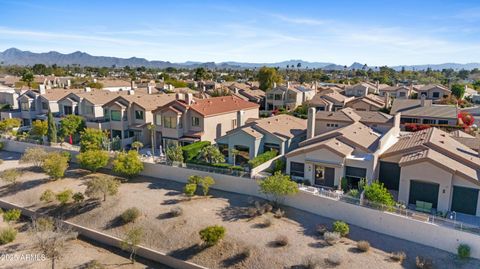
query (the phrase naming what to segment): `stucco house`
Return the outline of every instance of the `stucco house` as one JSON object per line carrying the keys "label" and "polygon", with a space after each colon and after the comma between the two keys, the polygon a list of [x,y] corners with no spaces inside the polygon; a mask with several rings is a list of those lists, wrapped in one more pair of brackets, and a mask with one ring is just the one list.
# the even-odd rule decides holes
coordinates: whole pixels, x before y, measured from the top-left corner
{"label": "stucco house", "polygon": [[457,116],[460,111],[457,107],[450,105],[437,105],[433,104],[432,100],[427,100],[425,97],[421,99],[394,99],[390,112],[391,116],[401,112],[401,123],[404,124],[410,123],[436,125],[442,125],[457,126]]}
{"label": "stucco house", "polygon": [[235,96],[225,96],[206,99],[195,99],[192,94],[176,94],[174,100],[158,107],[152,111],[156,128],[156,140],[157,146],[161,145],[165,148],[173,144],[179,144],[184,145],[198,141],[209,141],[213,142],[218,138],[224,135],[229,131],[245,124],[247,119],[254,119],[258,118],[259,112],[259,105],[242,99]]}
{"label": "stucco house", "polygon": [[418,93],[417,98],[420,99],[423,95],[427,99],[435,100],[442,99],[442,98],[450,96],[451,92],[452,91],[442,85],[436,84],[430,84],[419,87],[418,87],[417,91]]}
{"label": "stucco house", "polygon": [[299,148],[292,151],[286,154],[287,163],[286,166],[286,173],[290,175],[296,180],[308,180],[311,184],[329,188],[337,189],[341,183],[341,179],[345,176],[348,186],[356,188],[360,179],[365,178],[369,181],[375,178],[378,167],[378,156],[387,149],[391,145],[397,141],[399,133],[399,117],[395,118],[393,127],[383,134],[374,130],[366,125],[360,122],[358,118],[355,122],[322,134],[316,134],[315,130],[314,109],[310,107],[307,130],[307,140],[299,143]]}
{"label": "stucco house", "polygon": [[277,109],[283,108],[288,110],[292,110],[306,102],[312,99],[316,93],[315,89],[301,85],[295,85],[288,83],[286,86],[276,86],[272,89],[266,92],[265,107],[266,110],[271,111]]}
{"label": "stucco house", "polygon": [[348,97],[333,90],[329,91],[323,91],[322,93],[318,93],[310,100],[307,103],[309,107],[315,107],[317,111],[336,111],[340,109],[344,108],[346,103],[353,99],[353,97]]}
{"label": "stucco house", "polygon": [[345,107],[349,107],[355,109],[353,110],[362,111],[378,111],[388,106],[389,106],[390,102],[388,95],[387,95],[383,98],[373,94],[367,94],[367,95],[359,97],[357,97],[346,102]]}
{"label": "stucco house", "polygon": [[480,201],[479,197],[480,183],[479,179],[480,161],[477,151],[473,150],[457,141],[449,134],[436,128],[431,128],[408,134],[399,138],[398,142],[380,155],[379,181],[384,183],[386,187],[398,195],[398,200],[414,208],[418,201],[430,203],[435,211],[454,211],[460,213],[480,216]]}
{"label": "stucco house", "polygon": [[[216,139],[217,145],[222,149],[229,149],[227,153],[229,162],[233,163],[232,149],[234,149],[245,152],[248,157],[247,161],[254,158],[260,154],[273,149],[277,151],[279,155],[283,155],[288,152],[298,147],[298,143],[306,139],[306,132],[307,122],[308,121],[284,114],[276,116],[258,119],[250,121],[243,126],[239,127],[227,132],[226,135]],[[241,155],[236,157],[235,163],[238,164],[240,158],[245,158]]]}
{"label": "stucco house", "polygon": [[388,95],[391,98],[408,99],[416,92],[413,87],[414,86],[409,86],[401,85],[399,86],[390,86],[379,90],[379,94],[380,96],[384,96]]}

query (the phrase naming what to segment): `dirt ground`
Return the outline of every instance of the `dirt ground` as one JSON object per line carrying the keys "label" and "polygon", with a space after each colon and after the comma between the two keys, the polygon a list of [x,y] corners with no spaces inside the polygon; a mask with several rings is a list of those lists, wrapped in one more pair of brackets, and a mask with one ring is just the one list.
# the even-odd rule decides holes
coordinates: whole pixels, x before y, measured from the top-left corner
{"label": "dirt ground", "polygon": [[[56,268],[74,268],[76,269],[87,268],[88,264],[94,260],[108,268],[136,269],[145,268],[160,268],[148,261],[140,260],[133,264],[130,261],[124,254],[104,246],[96,246],[82,240],[78,239],[68,242],[60,259],[56,263]],[[0,262],[0,268],[9,269],[25,268],[26,269],[47,269],[51,268],[51,263],[49,259],[44,259],[38,249],[35,248],[35,244],[27,230],[28,224],[28,220],[23,220],[12,225],[19,231],[14,242],[0,246],[0,255],[2,255]],[[8,224],[0,220],[0,229],[8,226]],[[36,254],[36,258],[31,257]],[[26,258],[30,255],[31,258]]]}
{"label": "dirt ground", "polygon": [[[61,208],[55,204],[45,204],[38,201],[43,190],[50,189],[56,192],[68,188],[78,191],[85,191],[85,183],[91,175],[80,169],[70,169],[66,178],[55,182],[49,181],[46,175],[27,166],[21,167],[17,164],[18,154],[7,152],[0,152],[0,156],[4,161],[0,168],[19,167],[25,172],[16,187],[8,188],[0,185],[0,198],[34,209],[45,212],[120,237],[133,225],[140,226],[148,233],[142,245],[168,253],[173,256],[200,264],[210,268],[300,268],[310,256],[318,260],[321,268],[330,268],[335,267],[325,261],[331,255],[339,255],[342,262],[337,268],[357,268],[361,269],[388,268],[415,268],[415,257],[419,255],[431,258],[434,262],[436,268],[480,268],[480,261],[472,259],[468,261],[458,261],[453,254],[433,248],[378,233],[350,225],[350,236],[330,247],[315,231],[316,224],[324,224],[330,227],[333,220],[291,208],[285,208],[286,218],[277,219],[268,214],[252,219],[247,216],[246,212],[256,199],[247,196],[221,191],[211,190],[212,197],[186,200],[182,193],[183,185],[172,181],[142,177],[122,184],[118,194],[104,202],[89,200],[80,205],[72,205]],[[219,244],[209,248],[202,247],[198,232],[201,228],[217,224],[226,227],[226,238]],[[123,225],[118,217],[126,208],[137,207],[142,211],[142,217],[133,224]],[[390,253],[395,251],[404,251],[408,258],[402,265],[389,259]],[[357,240],[368,240],[372,246],[369,252],[361,253],[356,250]],[[274,243],[277,236],[287,236],[289,243],[286,247],[276,247]],[[169,213],[170,209],[178,206],[183,209],[183,215],[172,218]],[[274,223],[269,227],[265,227],[261,224],[267,217]],[[251,253],[248,257],[244,255],[246,248]]]}

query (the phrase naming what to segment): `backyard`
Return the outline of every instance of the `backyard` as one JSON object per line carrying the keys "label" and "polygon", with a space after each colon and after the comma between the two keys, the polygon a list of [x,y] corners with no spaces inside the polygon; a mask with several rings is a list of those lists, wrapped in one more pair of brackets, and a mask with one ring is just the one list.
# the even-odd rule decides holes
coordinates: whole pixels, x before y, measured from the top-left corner
{"label": "backyard", "polygon": [[[116,195],[107,197],[106,201],[88,199],[79,203],[72,203],[62,206],[55,202],[47,203],[40,201],[40,197],[45,190],[49,189],[56,193],[70,188],[75,192],[85,192],[86,182],[95,175],[74,166],[67,171],[65,178],[53,182],[39,169],[23,164],[17,164],[20,154],[2,151],[0,157],[4,162],[0,165],[0,169],[17,168],[24,172],[14,187],[0,183],[0,198],[26,207],[30,209],[48,213],[57,217],[122,238],[127,230],[134,226],[143,228],[145,235],[142,245],[168,253],[175,257],[186,260],[211,268],[304,268],[308,260],[315,260],[319,268],[415,268],[415,257],[422,256],[433,260],[435,268],[480,268],[480,261],[472,259],[460,261],[455,255],[433,248],[381,234],[351,225],[349,236],[340,239],[337,244],[328,244],[317,231],[317,225],[325,225],[329,230],[334,220],[291,208],[284,208],[286,215],[282,218],[275,218],[271,212],[252,218],[250,212],[256,203],[263,205],[266,201],[243,195],[221,191],[211,190],[208,198],[200,196],[189,199],[183,194],[184,184],[166,180],[143,177],[137,177],[121,184]],[[211,225],[220,225],[226,228],[226,236],[219,244],[209,247],[203,246],[199,234],[200,230]],[[125,210],[132,207],[140,208],[141,216],[131,224],[124,224],[119,217]],[[406,259],[402,264],[391,259],[391,252],[405,251]],[[368,252],[362,252],[357,249],[358,240],[366,240],[372,245]],[[181,213],[176,216],[171,214],[171,209],[181,207]],[[277,242],[280,237],[285,237],[286,245],[281,247]],[[338,265],[332,264],[333,259],[339,261]]]}

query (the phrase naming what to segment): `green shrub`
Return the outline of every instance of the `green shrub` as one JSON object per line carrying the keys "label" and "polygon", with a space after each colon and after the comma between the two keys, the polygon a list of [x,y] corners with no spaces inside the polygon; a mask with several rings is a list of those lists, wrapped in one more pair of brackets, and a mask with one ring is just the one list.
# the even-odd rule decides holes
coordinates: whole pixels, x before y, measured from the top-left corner
{"label": "green shrub", "polygon": [[279,151],[273,150],[269,150],[271,151],[268,151],[258,155],[253,159],[248,161],[249,166],[252,168],[254,168],[277,156],[278,152]]}
{"label": "green shrub", "polygon": [[360,196],[360,194],[358,190],[356,189],[351,189],[347,194],[347,195],[355,198],[359,198]]}
{"label": "green shrub", "polygon": [[203,148],[210,145],[212,143],[209,141],[199,141],[201,142],[197,142],[181,147],[181,149],[183,153],[183,157],[185,162],[188,162],[197,158]]}
{"label": "green shrub", "polygon": [[19,219],[21,215],[21,210],[17,209],[10,209],[12,210],[8,210],[3,213],[3,220],[6,222],[11,222],[19,220]]}
{"label": "green shrub", "polygon": [[52,218],[44,217],[40,217],[35,220],[35,226],[38,231],[53,231],[54,227],[54,222]]}
{"label": "green shrub", "polygon": [[285,161],[282,159],[280,158],[274,161],[273,172],[282,171],[286,170],[285,169]]}
{"label": "green shrub", "polygon": [[64,205],[68,203],[72,200],[73,195],[73,191],[71,189],[67,189],[63,191],[56,194],[55,196],[57,200],[57,201],[61,203],[61,205]]}
{"label": "green shrub", "polygon": [[470,246],[466,244],[460,244],[457,249],[457,253],[460,259],[466,259],[470,257]]}
{"label": "green shrub", "polygon": [[383,183],[378,183],[380,182],[376,181],[371,184],[364,187],[364,192],[365,198],[372,202],[388,206],[394,206],[395,204],[393,197],[388,190],[384,187]]}
{"label": "green shrub", "polygon": [[77,192],[72,196],[72,200],[73,199],[75,203],[79,203],[84,201],[85,197],[83,193],[79,192]]}
{"label": "green shrub", "polygon": [[4,146],[4,142],[0,142],[0,150],[3,150]]}
{"label": "green shrub", "polygon": [[192,183],[188,183],[190,184],[186,184],[184,188],[184,193],[188,196],[190,197],[194,195],[196,191],[197,185]]}
{"label": "green shrub", "polygon": [[141,213],[139,209],[135,207],[133,207],[124,211],[121,215],[121,219],[122,219],[124,223],[128,223],[133,222],[139,217]]}
{"label": "green shrub", "polygon": [[332,226],[333,226],[333,231],[336,232],[337,232],[343,237],[349,234],[349,225],[346,223],[342,221],[335,221]]}
{"label": "green shrub", "polygon": [[9,228],[5,228],[0,231],[0,245],[8,244],[9,243],[14,241],[16,237],[17,233],[17,231],[12,227],[7,227]]}
{"label": "green shrub", "polygon": [[210,226],[201,230],[199,234],[202,240],[208,246],[212,246],[216,244],[225,236],[225,232],[226,232],[225,228],[222,226],[214,225],[216,226]]}
{"label": "green shrub", "polygon": [[115,158],[112,162],[112,168],[113,172],[117,173],[124,176],[128,178],[132,178],[139,174],[144,168],[143,162],[140,160],[140,156],[138,152],[134,150],[130,150],[128,153],[120,152]]}
{"label": "green shrub", "polygon": [[76,158],[79,162],[80,166],[85,169],[95,172],[99,169],[105,167],[108,163],[109,159],[109,155],[108,152],[99,150],[87,150],[89,151],[82,152],[78,154]]}
{"label": "green shrub", "polygon": [[175,162],[182,163],[184,162],[183,153],[181,147],[177,145],[173,146],[171,146],[167,147],[166,152],[167,159],[171,162]]}
{"label": "green shrub", "polygon": [[68,163],[70,163],[70,162],[72,158],[72,154],[70,152],[66,151],[61,151],[61,155],[65,157],[66,158]]}
{"label": "green shrub", "polygon": [[67,168],[68,168],[68,159],[60,153],[58,152],[50,152],[52,153],[48,153],[47,157],[43,162],[42,169],[43,167],[44,172],[52,178],[52,179],[56,180],[63,177]]}
{"label": "green shrub", "polygon": [[53,191],[49,189],[46,189],[42,194],[40,198],[40,201],[48,203],[52,202],[55,198],[55,195]]}

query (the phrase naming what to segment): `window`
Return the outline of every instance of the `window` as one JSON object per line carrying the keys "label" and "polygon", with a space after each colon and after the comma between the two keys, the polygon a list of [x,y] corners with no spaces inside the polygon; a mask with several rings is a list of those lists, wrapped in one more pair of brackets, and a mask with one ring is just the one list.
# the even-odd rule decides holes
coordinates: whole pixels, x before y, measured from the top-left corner
{"label": "window", "polygon": [[163,125],[162,124],[162,119],[161,114],[155,114],[155,124],[159,126]]}
{"label": "window", "polygon": [[270,143],[264,143],[264,147],[263,148],[264,152],[267,152],[271,150],[276,150],[274,151],[280,152],[280,146],[278,144]]}
{"label": "window", "polygon": [[200,125],[200,121],[198,117],[192,117],[192,126],[198,126]]}
{"label": "window", "polygon": [[325,185],[325,167],[317,165],[315,165],[315,185]]}
{"label": "window", "polygon": [[49,106],[49,104],[45,102],[42,102],[42,110],[48,110]]}
{"label": "window", "polygon": [[304,163],[292,162],[290,162],[290,175],[292,176],[299,177],[303,178],[304,176]]}
{"label": "window", "polygon": [[112,110],[110,111],[111,115],[111,120],[114,121],[120,121],[122,120],[121,111],[116,110]]}
{"label": "window", "polygon": [[119,130],[112,130],[112,138],[121,138],[122,132]]}
{"label": "window", "polygon": [[33,111],[37,110],[36,109],[35,102],[36,101],[31,102],[30,106],[30,110]]}
{"label": "window", "polygon": [[268,99],[274,99],[274,94],[268,94]]}
{"label": "window", "polygon": [[123,137],[124,139],[127,138],[133,137],[135,135],[134,132],[134,131],[129,130],[125,130],[124,133],[124,137]]}
{"label": "window", "polygon": [[399,97],[405,97],[406,95],[406,93],[404,92],[399,92]]}
{"label": "window", "polygon": [[232,124],[232,129],[236,128],[237,126],[237,121],[238,120],[234,119],[233,118],[232,122],[231,126]]}
{"label": "window", "polygon": [[65,106],[64,105],[63,110],[64,115],[69,115],[73,114],[73,111],[71,106]]}
{"label": "window", "polygon": [[110,119],[110,110],[106,109],[103,110],[104,116],[105,119]]}
{"label": "window", "polygon": [[144,118],[144,112],[140,110],[135,110],[135,119],[139,120],[143,120]]}
{"label": "window", "polygon": [[326,127],[338,127],[338,124],[330,123],[325,124],[328,126]]}
{"label": "window", "polygon": [[282,100],[283,98],[282,99],[282,94],[275,94],[275,100]]}
{"label": "window", "polygon": [[21,105],[21,110],[23,111],[27,111],[29,110],[29,106],[28,102],[22,102]]}
{"label": "window", "polygon": [[169,128],[173,129],[177,128],[177,118],[175,117],[164,117],[164,124],[165,128]]}
{"label": "window", "polygon": [[423,119],[422,122],[424,124],[435,124],[436,122],[436,120],[432,119]]}
{"label": "window", "polygon": [[94,113],[94,109],[93,106],[89,105],[85,105],[84,110],[84,114],[91,115],[95,114]]}
{"label": "window", "polygon": [[401,118],[401,123],[419,123],[419,119],[413,118]]}
{"label": "window", "polygon": [[448,120],[438,120],[438,124],[441,125],[448,125]]}
{"label": "window", "polygon": [[435,98],[439,98],[440,97],[440,93],[438,92],[433,92],[432,97]]}

